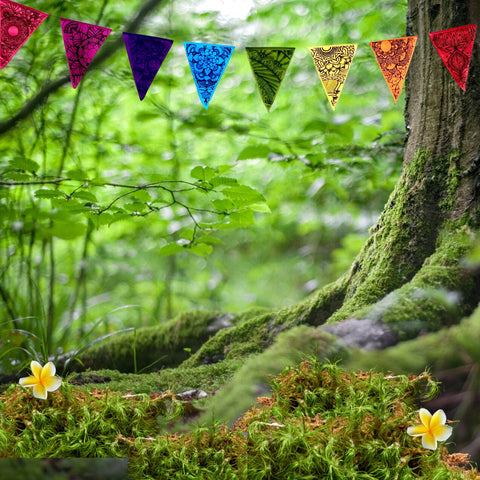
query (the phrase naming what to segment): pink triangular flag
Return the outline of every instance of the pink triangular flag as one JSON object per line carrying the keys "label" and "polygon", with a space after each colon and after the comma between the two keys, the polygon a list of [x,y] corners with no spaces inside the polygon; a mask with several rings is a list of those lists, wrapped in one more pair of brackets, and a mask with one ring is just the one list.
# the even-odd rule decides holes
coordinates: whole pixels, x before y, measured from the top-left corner
{"label": "pink triangular flag", "polygon": [[76,88],[89,66],[95,55],[106,39],[112,30],[108,28],[67,19],[61,18],[61,25],[65,47],[66,54],[69,67],[72,86]]}
{"label": "pink triangular flag", "polygon": [[18,51],[34,32],[38,27],[49,15],[45,13],[15,2],[8,0],[0,0],[0,68],[4,68]]}
{"label": "pink triangular flag", "polygon": [[444,63],[458,85],[465,91],[465,87],[468,75],[476,30],[476,26],[473,24],[463,26],[446,30],[430,33],[428,34],[433,44]]}

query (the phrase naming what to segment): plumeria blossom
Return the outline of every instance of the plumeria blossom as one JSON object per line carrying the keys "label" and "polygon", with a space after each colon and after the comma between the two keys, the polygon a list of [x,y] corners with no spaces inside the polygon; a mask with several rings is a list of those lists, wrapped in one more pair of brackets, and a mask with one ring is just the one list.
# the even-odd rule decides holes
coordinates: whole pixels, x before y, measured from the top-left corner
{"label": "plumeria blossom", "polygon": [[51,362],[46,363],[43,368],[37,361],[31,361],[31,368],[33,376],[24,377],[19,380],[19,384],[24,387],[33,387],[33,394],[35,398],[43,399],[47,399],[47,392],[51,392],[57,390],[62,382],[61,378],[55,375],[56,370],[54,364]]}
{"label": "plumeria blossom", "polygon": [[421,408],[419,414],[423,425],[411,426],[407,428],[407,434],[411,436],[422,436],[422,444],[424,448],[435,450],[437,447],[437,441],[443,441],[448,439],[452,433],[452,427],[445,425],[446,419],[446,415],[442,409],[437,410],[433,415],[425,408]]}

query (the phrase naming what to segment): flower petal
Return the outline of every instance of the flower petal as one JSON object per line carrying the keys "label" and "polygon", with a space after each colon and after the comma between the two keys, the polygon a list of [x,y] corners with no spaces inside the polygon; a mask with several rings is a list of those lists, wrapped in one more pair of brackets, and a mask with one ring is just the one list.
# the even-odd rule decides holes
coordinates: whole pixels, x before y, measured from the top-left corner
{"label": "flower petal", "polygon": [[27,376],[29,377],[24,377],[19,379],[19,383],[21,386],[28,387],[32,387],[38,383],[40,381],[34,376]]}
{"label": "flower petal", "polygon": [[51,392],[57,390],[61,384],[62,380],[60,377],[56,376],[51,376],[42,380],[42,382],[47,391]]}
{"label": "flower petal", "polygon": [[411,426],[407,428],[407,434],[411,436],[418,436],[426,434],[428,431],[428,429],[423,425],[419,425],[415,426]]}
{"label": "flower petal", "polygon": [[432,416],[428,410],[424,408],[421,408],[419,412],[421,421],[422,421],[423,425],[425,425],[428,429],[429,427]]}
{"label": "flower petal", "polygon": [[53,363],[51,362],[47,362],[49,363],[46,363],[42,370],[41,375],[42,381],[47,377],[54,376],[56,371],[56,369]]}
{"label": "flower petal", "polygon": [[435,437],[437,441],[444,441],[448,439],[451,435],[453,430],[451,426],[445,425],[437,425],[436,427],[432,429],[432,432]]}
{"label": "flower petal", "polygon": [[433,415],[430,422],[430,427],[432,430],[436,427],[440,425],[444,425],[446,422],[446,415],[442,409],[438,409]]}
{"label": "flower petal", "polygon": [[432,450],[436,450],[437,446],[437,442],[435,438],[431,433],[426,433],[422,438],[422,444],[424,448]]}
{"label": "flower petal", "polygon": [[39,379],[41,378],[42,368],[42,366],[36,361],[32,361],[31,364],[31,368],[33,375]]}
{"label": "flower petal", "polygon": [[47,399],[47,391],[44,386],[40,383],[36,383],[38,384],[34,386],[33,390],[33,394],[35,398],[43,399]]}

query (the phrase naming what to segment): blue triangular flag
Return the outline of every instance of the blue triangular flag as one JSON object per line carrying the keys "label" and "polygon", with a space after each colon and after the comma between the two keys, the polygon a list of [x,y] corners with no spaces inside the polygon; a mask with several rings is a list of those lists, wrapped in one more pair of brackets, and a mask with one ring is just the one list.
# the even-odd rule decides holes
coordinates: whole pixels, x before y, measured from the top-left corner
{"label": "blue triangular flag", "polygon": [[186,53],[197,89],[201,101],[206,109],[208,109],[208,105],[230,59],[235,47],[222,45],[201,43],[184,42]]}
{"label": "blue triangular flag", "polygon": [[143,100],[158,71],[171,48],[173,40],[131,33],[124,32],[123,36],[132,71],[140,100]]}

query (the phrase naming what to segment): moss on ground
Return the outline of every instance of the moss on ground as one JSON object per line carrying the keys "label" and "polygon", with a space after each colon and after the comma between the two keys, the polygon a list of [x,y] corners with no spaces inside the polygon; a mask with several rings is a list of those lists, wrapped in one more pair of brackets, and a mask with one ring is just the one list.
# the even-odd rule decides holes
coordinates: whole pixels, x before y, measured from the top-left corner
{"label": "moss on ground", "polygon": [[391,376],[370,372],[350,373],[331,363],[324,364],[312,359],[286,369],[272,381],[273,396],[259,398],[257,407],[250,410],[232,427],[216,423],[182,434],[168,432],[170,424],[181,419],[188,408],[172,394],[130,396],[108,390],[87,392],[65,382],[44,401],[35,399],[28,390],[13,384],[0,398],[0,456],[17,457],[103,457],[130,458],[129,468],[132,479],[309,479],[313,478],[346,479],[357,478],[372,479],[477,479],[478,471],[461,468],[467,461],[463,454],[450,455],[442,444],[435,451],[425,450],[418,439],[406,435],[407,426],[419,423],[415,400],[421,394],[435,395],[439,387],[427,373],[416,376]]}
{"label": "moss on ground", "polygon": [[[114,369],[124,372],[135,372],[135,362],[137,371],[152,371],[161,368],[175,367],[187,359],[191,352],[194,352],[216,332],[210,328],[212,324],[225,316],[217,313],[205,311],[193,311],[181,315],[176,318],[156,326],[144,327],[112,337],[92,346],[78,356],[80,364],[73,360],[70,364],[70,370],[80,371],[89,368],[96,369],[101,368]],[[228,321],[234,321],[233,316],[227,316]]]}

